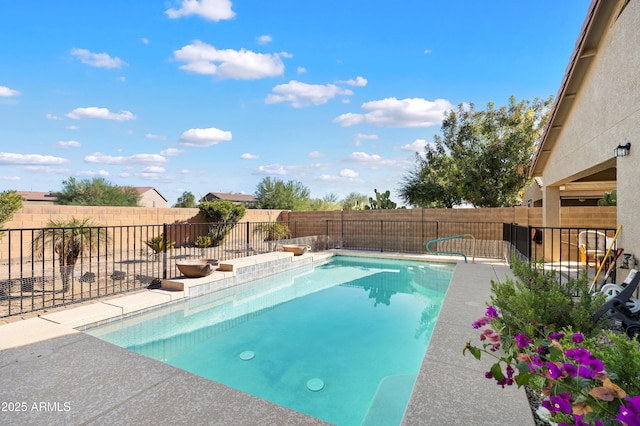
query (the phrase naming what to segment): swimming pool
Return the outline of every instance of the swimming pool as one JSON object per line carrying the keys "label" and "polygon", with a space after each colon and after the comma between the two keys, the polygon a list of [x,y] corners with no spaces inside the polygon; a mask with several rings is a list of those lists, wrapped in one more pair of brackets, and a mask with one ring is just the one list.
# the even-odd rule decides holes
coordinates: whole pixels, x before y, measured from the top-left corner
{"label": "swimming pool", "polygon": [[290,272],[193,298],[86,330],[90,334],[115,344],[273,402],[339,425],[382,424],[399,425],[427,346],[455,265],[385,259],[335,256],[330,262],[303,272]]}

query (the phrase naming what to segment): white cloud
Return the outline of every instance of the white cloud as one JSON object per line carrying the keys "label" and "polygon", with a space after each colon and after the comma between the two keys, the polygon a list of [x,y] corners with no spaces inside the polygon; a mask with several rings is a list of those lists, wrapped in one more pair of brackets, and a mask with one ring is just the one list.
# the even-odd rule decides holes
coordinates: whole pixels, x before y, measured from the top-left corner
{"label": "white cloud", "polygon": [[82,171],[75,173],[76,176],[95,176],[106,177],[110,175],[108,171],[101,169],[102,170],[94,171],[90,170]]}
{"label": "white cloud", "polygon": [[227,49],[219,50],[212,46],[197,40],[173,52],[175,60],[187,63],[179,68],[192,73],[208,75],[216,75],[224,79],[238,79],[243,80],[258,79],[277,76],[284,74],[284,67],[279,54],[266,54],[258,53],[244,49],[238,50]]}
{"label": "white cloud", "polygon": [[203,147],[214,145],[224,141],[228,141],[232,140],[232,133],[229,131],[225,131],[215,128],[206,128],[202,129],[196,128],[194,129],[190,129],[184,132],[179,139],[179,143],[184,146]]}
{"label": "white cloud", "polygon": [[407,144],[400,147],[400,149],[405,151],[420,152],[424,151],[425,146],[429,143],[426,140],[422,139],[416,139],[415,141],[410,144]]}
{"label": "white cloud", "polygon": [[262,35],[256,38],[259,44],[263,45],[271,42],[272,41],[272,37],[268,35]]}
{"label": "white cloud", "polygon": [[351,178],[355,178],[359,176],[359,174],[355,171],[352,169],[344,168],[346,169],[341,169],[339,175],[342,177]]}
{"label": "white cloud", "polygon": [[64,118],[51,114],[47,113],[45,116],[46,119],[51,120],[63,120]]}
{"label": "white cloud", "polygon": [[81,146],[80,142],[78,142],[74,140],[69,140],[71,141],[60,141],[56,144],[59,146],[63,148],[74,148],[79,147]]}
{"label": "white cloud", "polygon": [[273,165],[259,166],[258,168],[254,173],[254,174],[265,175],[286,175],[287,171],[285,167],[279,164],[271,164]]}
{"label": "white cloud", "polygon": [[265,100],[265,103],[270,104],[284,102],[289,102],[294,107],[299,108],[310,105],[320,105],[326,103],[331,99],[338,95],[344,95],[348,96],[354,93],[348,89],[343,89],[333,84],[321,85],[303,83],[292,79],[289,83],[277,85],[271,90],[276,93],[269,94]]}
{"label": "white cloud", "polygon": [[166,136],[162,135],[158,135],[150,133],[148,133],[144,136],[148,139],[165,140],[166,140]]}
{"label": "white cloud", "polygon": [[168,148],[168,149],[160,151],[160,155],[167,157],[176,156],[177,156],[182,153],[182,151],[175,148]]}
{"label": "white cloud", "polygon": [[75,48],[71,49],[71,54],[79,59],[81,63],[89,65],[94,67],[105,68],[120,68],[124,65],[128,65],[124,61],[117,57],[113,58],[106,53],[93,53],[86,49]]}
{"label": "white cloud", "polygon": [[124,76],[120,76],[119,78],[118,76],[118,81],[122,82],[126,82],[126,77]]}
{"label": "white cloud", "polygon": [[320,158],[324,156],[320,151],[313,151],[308,154],[309,159],[310,158]]}
{"label": "white cloud", "polygon": [[320,179],[324,181],[350,181],[352,182],[358,179],[359,174],[355,171],[351,169],[341,169],[338,175],[321,174]]}
{"label": "white cloud", "polygon": [[432,51],[428,49],[426,49],[422,52],[425,54],[430,54]]}
{"label": "white cloud", "polygon": [[0,97],[10,97],[17,96],[21,94],[22,93],[18,91],[5,86],[0,86]]}
{"label": "white cloud", "polygon": [[353,79],[348,80],[344,81],[340,81],[337,83],[345,84],[358,87],[363,87],[367,85],[368,81],[364,78],[360,76],[357,76],[355,80]]}
{"label": "white cloud", "polygon": [[64,158],[37,154],[20,154],[16,153],[0,152],[0,164],[27,165],[58,165],[67,163],[70,161]]}
{"label": "white cloud", "polygon": [[305,67],[299,66],[296,71],[298,74],[302,74],[307,72],[307,69]]}
{"label": "white cloud", "polygon": [[78,130],[79,128],[80,127],[73,125],[69,125],[71,126],[67,126],[66,129],[71,130]]}
{"label": "white cloud", "polygon": [[190,170],[186,169],[183,169],[178,173],[182,174],[187,175],[185,174],[190,174]]}
{"label": "white cloud", "polygon": [[115,165],[142,164],[148,163],[153,164],[160,164],[168,162],[164,156],[157,154],[135,154],[131,156],[110,156],[97,152],[88,155],[84,157],[84,161],[90,163],[98,163]]}
{"label": "white cloud", "polygon": [[386,159],[377,154],[368,154],[364,152],[353,152],[343,161],[355,163],[375,169],[382,167],[394,167],[394,168],[407,166],[410,162],[407,159],[397,160]]}
{"label": "white cloud", "polygon": [[357,133],[354,137],[354,141],[353,145],[357,146],[361,146],[363,140],[376,140],[378,139],[378,135],[372,134],[367,134]]}
{"label": "white cloud", "polygon": [[165,11],[169,18],[176,19],[184,16],[197,15],[209,20],[216,22],[222,20],[232,19],[236,15],[231,9],[231,0],[182,0],[181,7],[180,9],[171,8]]}
{"label": "white cloud", "polygon": [[381,100],[367,102],[362,104],[363,109],[370,111],[364,114],[352,113],[343,114],[332,121],[344,127],[365,123],[372,124],[378,126],[384,126],[400,128],[408,128],[427,127],[441,124],[443,120],[445,112],[454,109],[453,105],[449,101],[442,99],[437,99],[434,101],[430,101],[420,98],[408,98],[401,100],[394,98],[388,98]]}
{"label": "white cloud", "polygon": [[149,39],[144,37],[140,38],[141,42],[146,45],[150,44],[149,43]]}
{"label": "white cloud", "polygon": [[259,159],[259,156],[254,154],[248,153],[243,153],[240,157],[241,159],[248,160],[254,160]]}
{"label": "white cloud", "polygon": [[148,166],[150,167],[145,167],[142,172],[145,173],[152,173],[156,174],[161,173],[165,173],[166,169],[164,167],[158,166]]}
{"label": "white cloud", "polygon": [[106,108],[92,107],[87,107],[85,108],[77,108],[70,112],[66,116],[73,119],[93,118],[120,121],[134,120],[137,117],[129,111],[120,111],[120,113],[115,113],[110,111]]}
{"label": "white cloud", "polygon": [[0,176],[0,180],[7,181],[17,181],[21,180],[21,178],[17,176]]}

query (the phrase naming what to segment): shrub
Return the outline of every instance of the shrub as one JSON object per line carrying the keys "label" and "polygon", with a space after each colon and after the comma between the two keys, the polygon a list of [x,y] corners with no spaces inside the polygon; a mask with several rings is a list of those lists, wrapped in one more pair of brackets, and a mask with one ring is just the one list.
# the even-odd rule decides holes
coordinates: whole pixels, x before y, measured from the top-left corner
{"label": "shrub", "polygon": [[585,272],[579,279],[574,279],[563,285],[559,284],[555,271],[545,271],[530,267],[524,262],[514,257],[512,261],[513,267],[513,273],[517,280],[509,278],[502,282],[491,281],[492,295],[490,301],[501,313],[500,323],[506,334],[514,336],[520,333],[531,335],[543,334],[543,326],[556,330],[560,330],[566,327],[570,327],[583,333],[588,336],[592,336],[601,329],[601,324],[594,323],[592,318],[594,314],[602,305],[607,297],[603,294],[593,294],[589,292],[590,284]]}
{"label": "shrub", "polygon": [[613,374],[616,378],[617,383],[630,394],[635,395],[640,395],[640,344],[636,335],[631,341],[625,334],[618,334],[610,330],[603,332],[603,335],[596,338],[592,338],[585,342],[585,346],[589,348],[594,356],[602,360],[607,370]]}
{"label": "shrub", "polygon": [[169,250],[173,249],[175,243],[168,239],[167,239],[165,243],[165,238],[162,236],[156,236],[145,242],[146,245],[153,250],[157,254]]}
{"label": "shrub", "polygon": [[208,223],[213,223],[209,227],[209,231],[208,236],[211,240],[211,245],[216,246],[221,245],[230,231],[245,214],[246,210],[243,205],[230,202],[226,200],[213,200],[215,201],[204,202],[200,203],[198,207],[200,212],[200,216]]}

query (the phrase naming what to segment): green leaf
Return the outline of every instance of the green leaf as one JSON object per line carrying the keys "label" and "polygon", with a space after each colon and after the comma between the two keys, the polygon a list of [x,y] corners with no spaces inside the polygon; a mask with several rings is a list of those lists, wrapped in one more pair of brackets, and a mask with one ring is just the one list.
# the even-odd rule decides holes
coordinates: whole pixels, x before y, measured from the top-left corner
{"label": "green leaf", "polygon": [[532,375],[532,373],[521,373],[514,377],[514,379],[518,387],[521,387],[528,384],[530,382]]}
{"label": "green leaf", "polygon": [[490,370],[490,371],[495,379],[499,381],[504,379],[504,375],[501,368],[500,363],[497,363],[493,364]]}

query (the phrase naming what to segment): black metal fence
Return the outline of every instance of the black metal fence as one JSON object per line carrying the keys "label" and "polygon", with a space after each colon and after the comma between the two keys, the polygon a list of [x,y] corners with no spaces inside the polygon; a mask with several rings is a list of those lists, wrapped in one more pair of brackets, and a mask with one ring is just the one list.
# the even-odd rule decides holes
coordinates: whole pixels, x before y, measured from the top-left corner
{"label": "black metal fence", "polygon": [[616,260],[608,280],[615,283],[617,268],[629,269],[629,254],[615,260],[619,245],[615,239],[617,229],[609,228],[571,228],[549,227],[535,227],[504,223],[503,228],[504,239],[509,245],[510,251],[521,259],[529,262],[532,266],[556,271],[561,283],[578,278],[586,271],[589,279],[597,279],[597,284],[601,284],[610,266]]}
{"label": "black metal fence", "polygon": [[[588,243],[601,245],[600,236],[610,239],[616,231],[612,229],[591,230],[567,228],[535,228],[499,222],[428,222],[402,221],[311,220],[282,223],[265,222],[217,223],[181,223],[157,225],[114,226],[78,228],[7,229],[0,232],[0,318],[57,307],[114,294],[145,288],[155,280],[180,276],[176,264],[182,260],[196,258],[215,259],[222,261],[278,250],[284,243],[299,243],[311,245],[312,251],[331,249],[350,249],[383,252],[425,253],[428,241],[446,239],[433,244],[435,251],[463,253],[470,256],[508,260],[512,251],[525,259],[557,269],[563,277],[572,278],[588,267],[593,267],[605,258],[588,247],[583,260],[579,246],[582,231],[595,232],[596,241]],[[460,235],[465,238],[445,240],[449,237]]]}

